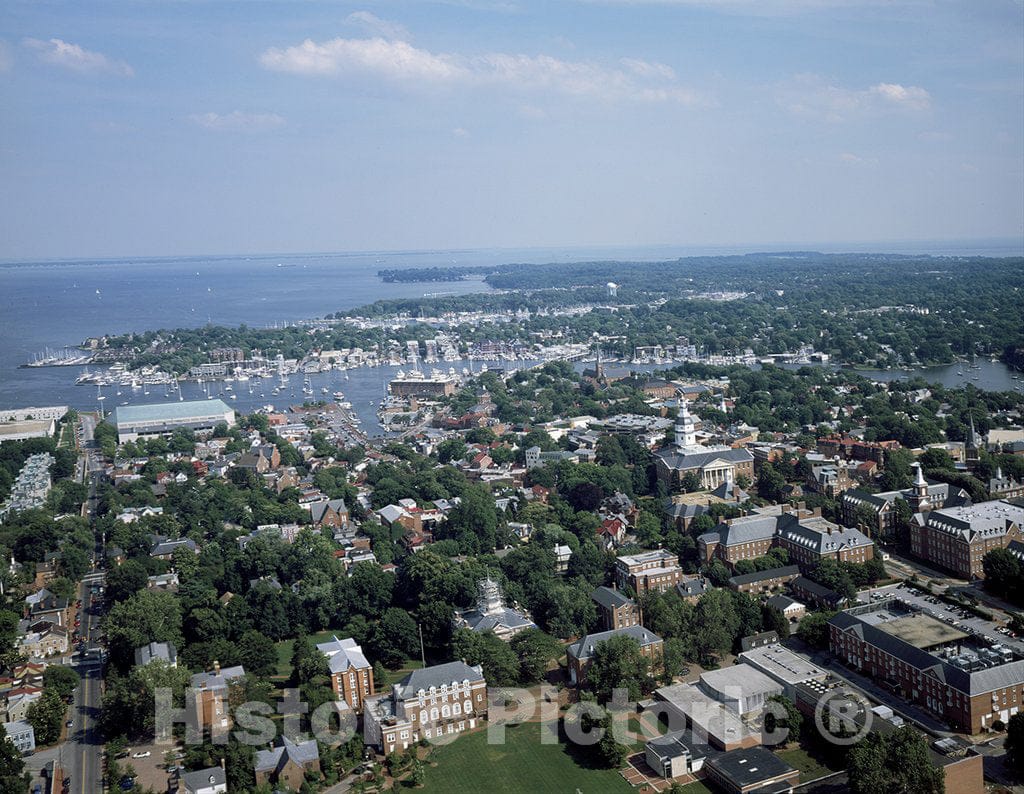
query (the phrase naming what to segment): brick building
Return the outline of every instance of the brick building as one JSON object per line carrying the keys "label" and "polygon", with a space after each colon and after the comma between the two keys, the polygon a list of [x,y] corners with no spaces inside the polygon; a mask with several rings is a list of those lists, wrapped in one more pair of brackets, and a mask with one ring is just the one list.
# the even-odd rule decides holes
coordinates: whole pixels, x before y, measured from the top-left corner
{"label": "brick building", "polygon": [[643,656],[651,660],[652,668],[656,670],[660,665],[663,652],[663,642],[662,638],[641,626],[632,626],[614,630],[588,634],[576,642],[569,645],[567,649],[567,658],[570,683],[577,686],[585,685],[587,678],[587,672],[597,646],[615,636],[625,636],[634,640],[638,645]]}
{"label": "brick building", "polygon": [[640,617],[639,608],[636,602],[619,591],[603,586],[595,589],[591,597],[597,605],[602,628],[606,630],[614,630],[626,627],[640,625]]}
{"label": "brick building", "polygon": [[915,514],[910,529],[911,550],[915,556],[948,570],[965,579],[976,579],[984,576],[983,559],[986,553],[994,549],[1008,547],[1010,543],[1024,539],[1021,528],[1024,523],[1024,507],[1005,501],[991,501],[975,505],[941,509]]}
{"label": "brick building", "polygon": [[487,685],[480,666],[470,666],[462,662],[450,662],[413,671],[393,686],[390,694],[368,698],[364,704],[364,741],[385,753],[402,752],[419,740],[454,734],[476,727],[478,721],[487,716]]}
{"label": "brick building", "polygon": [[714,531],[702,534],[698,539],[698,552],[702,561],[709,562],[716,557],[733,568],[739,560],[762,557],[775,547],[785,549],[794,563],[805,569],[815,566],[823,559],[834,559],[841,562],[863,563],[873,558],[873,545],[870,539],[858,530],[837,525],[822,518],[819,509],[808,511],[801,504],[796,508],[784,505],[760,509],[750,515],[729,519],[719,524]]}
{"label": "brick building", "polygon": [[1020,710],[1024,697],[1024,662],[1004,646],[975,643],[969,635],[919,612],[908,610],[893,599],[840,612],[829,620],[830,646],[834,655],[843,662],[906,700],[918,705],[962,731],[973,734],[989,729],[996,720],[1005,722]]}
{"label": "brick building", "polygon": [[364,699],[375,694],[372,665],[368,662],[359,645],[351,638],[339,640],[335,635],[330,642],[316,645],[318,649],[327,658],[332,688],[337,699],[346,701],[355,713],[361,713]]}
{"label": "brick building", "polygon": [[630,588],[638,595],[651,590],[663,592],[673,587],[685,577],[679,562],[678,556],[666,550],[659,549],[632,555],[619,556],[616,560],[616,582],[621,589]]}

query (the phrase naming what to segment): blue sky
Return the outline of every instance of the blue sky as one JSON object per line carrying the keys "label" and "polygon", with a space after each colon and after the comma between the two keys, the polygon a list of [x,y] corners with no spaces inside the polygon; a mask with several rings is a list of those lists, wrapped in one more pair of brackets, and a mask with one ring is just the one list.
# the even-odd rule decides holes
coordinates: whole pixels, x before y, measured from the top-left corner
{"label": "blue sky", "polygon": [[737,245],[1024,237],[1024,7],[1020,0],[602,0],[584,1],[469,0],[444,2],[160,2],[56,2],[7,0],[0,28],[0,258],[534,246]]}

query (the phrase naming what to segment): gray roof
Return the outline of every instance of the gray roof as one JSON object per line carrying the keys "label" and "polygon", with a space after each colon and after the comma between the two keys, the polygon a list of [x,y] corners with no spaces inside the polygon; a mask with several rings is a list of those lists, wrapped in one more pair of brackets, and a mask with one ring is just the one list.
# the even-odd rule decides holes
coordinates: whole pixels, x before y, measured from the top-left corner
{"label": "gray roof", "polygon": [[456,615],[461,617],[466,623],[470,629],[476,632],[493,631],[498,632],[501,628],[512,629],[536,628],[536,624],[527,617],[511,608],[504,607],[500,612],[485,614],[476,609],[467,610],[463,612],[456,611]]}
{"label": "gray roof", "polygon": [[697,761],[704,756],[703,749],[700,745],[691,745],[686,742],[687,736],[692,732],[687,730],[680,730],[654,737],[646,743],[645,748],[653,751],[658,758],[663,761],[686,755]]}
{"label": "gray roof", "polygon": [[721,776],[732,783],[736,790],[745,790],[761,781],[771,780],[796,770],[778,756],[761,746],[733,750],[708,759],[706,763],[711,765]]}
{"label": "gray roof", "polygon": [[792,580],[789,584],[791,588],[804,591],[815,597],[823,600],[837,603],[842,600],[842,596],[838,593],[806,577],[801,575]]}
{"label": "gray roof", "polygon": [[734,585],[742,585],[764,580],[768,580],[785,577],[795,577],[799,575],[800,571],[799,567],[795,565],[787,566],[730,577],[729,582]]}
{"label": "gray roof", "polygon": [[319,760],[319,752],[315,738],[307,741],[296,743],[284,736],[282,745],[268,750],[263,750],[255,752],[254,767],[255,771],[270,771],[278,769],[286,757],[298,765],[305,765]]}
{"label": "gray roof", "polygon": [[136,666],[145,666],[155,659],[161,659],[171,664],[176,663],[177,655],[176,649],[173,643],[162,643],[152,642],[147,645],[136,648],[134,656]]}
{"label": "gray roof", "polygon": [[590,659],[593,655],[595,646],[610,639],[615,636],[627,636],[637,641],[642,647],[662,642],[662,638],[642,626],[632,626],[590,634],[586,635],[575,643],[569,645],[567,649],[568,655],[581,660]]}
{"label": "gray roof", "polygon": [[958,668],[922,649],[918,648],[879,628],[863,621],[848,612],[841,612],[830,618],[829,623],[856,636],[898,658],[922,672],[928,671],[939,680],[970,696],[980,695],[994,690],[1021,685],[1024,681],[1024,659],[972,672]]}
{"label": "gray roof", "polygon": [[323,517],[329,508],[340,514],[346,514],[347,510],[344,499],[334,499],[332,500],[326,500],[310,503],[308,506],[310,510],[313,522],[319,522]]}
{"label": "gray roof", "polygon": [[204,684],[206,689],[213,691],[226,688],[229,681],[235,678],[243,677],[245,674],[244,668],[240,665],[238,666],[225,668],[221,669],[219,674],[214,671],[210,671],[201,673],[197,673],[191,676],[190,685],[193,689],[198,689],[203,688]]}
{"label": "gray roof", "polygon": [[675,448],[668,448],[657,453],[662,462],[671,470],[689,470],[703,467],[718,459],[731,463],[748,463],[753,461],[753,457],[749,451],[743,448],[730,448],[689,453],[681,452]]}
{"label": "gray roof", "polygon": [[768,606],[773,607],[782,611],[791,606],[796,605],[803,606],[802,603],[785,595],[778,594],[769,598],[766,602]]}
{"label": "gray roof", "polygon": [[343,672],[350,668],[361,669],[372,667],[354,639],[348,638],[340,640],[334,635],[331,642],[318,644],[316,648],[328,658],[328,665],[331,673]]}
{"label": "gray roof", "polygon": [[593,600],[603,607],[610,609],[616,609],[636,602],[617,590],[602,586],[595,589],[591,596]]}
{"label": "gray roof", "polygon": [[428,692],[432,687],[439,688],[443,685],[466,681],[474,682],[483,680],[482,668],[478,666],[470,666],[460,661],[456,661],[412,671],[396,685],[398,697],[403,700],[415,696],[421,689]]}
{"label": "gray roof", "polygon": [[216,417],[234,411],[220,399],[172,402],[142,405],[120,406],[115,409],[115,425],[149,424],[170,421],[179,421],[200,420]]}
{"label": "gray roof", "polygon": [[676,589],[681,596],[686,597],[691,597],[700,596],[709,591],[712,587],[707,579],[702,576],[689,579],[685,579],[676,584]]}
{"label": "gray roof", "polygon": [[225,770],[218,766],[198,770],[191,772],[186,772],[181,775],[181,779],[185,787],[187,792],[194,792],[200,789],[215,786],[226,786],[226,779]]}

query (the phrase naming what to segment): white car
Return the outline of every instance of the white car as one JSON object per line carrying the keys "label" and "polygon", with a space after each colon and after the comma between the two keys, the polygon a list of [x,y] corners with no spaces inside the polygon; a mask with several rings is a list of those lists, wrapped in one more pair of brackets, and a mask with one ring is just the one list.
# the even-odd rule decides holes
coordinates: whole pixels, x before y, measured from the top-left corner
{"label": "white car", "polygon": [[147,758],[151,756],[151,751],[145,751],[143,752],[138,752],[133,754],[131,758],[136,759]]}

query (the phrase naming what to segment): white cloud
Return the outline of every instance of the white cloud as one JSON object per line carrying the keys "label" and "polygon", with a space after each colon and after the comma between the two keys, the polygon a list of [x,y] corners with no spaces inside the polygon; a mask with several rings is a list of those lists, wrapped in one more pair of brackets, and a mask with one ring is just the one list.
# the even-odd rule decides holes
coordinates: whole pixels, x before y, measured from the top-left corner
{"label": "white cloud", "polygon": [[270,48],[260,56],[261,63],[266,69],[305,75],[324,75],[352,72],[376,73],[394,79],[405,80],[445,81],[464,78],[469,75],[465,68],[455,62],[452,56],[435,55],[400,41],[392,42],[378,37],[370,39],[349,39],[337,38],[320,44],[308,39],[298,45],[282,49]]}
{"label": "white cloud", "polygon": [[248,113],[236,110],[230,113],[222,114],[211,112],[190,115],[189,119],[199,126],[209,130],[218,131],[242,131],[246,132],[266,130],[283,126],[286,122],[283,117],[275,113]]}
{"label": "white cloud", "polygon": [[679,85],[674,71],[666,65],[634,59],[623,59],[619,68],[609,68],[595,62],[565,60],[546,55],[492,53],[476,56],[431,52],[402,41],[390,41],[377,37],[370,39],[334,39],[319,43],[308,39],[296,46],[267,49],[260,57],[261,65],[270,70],[302,75],[343,75],[360,74],[385,78],[404,84],[497,86],[520,91],[543,91],[608,100],[629,99],[652,102],[672,101],[689,104],[699,101],[696,93]]}
{"label": "white cloud", "polygon": [[369,11],[362,10],[353,12],[346,17],[346,23],[358,27],[367,33],[387,39],[405,41],[409,41],[412,37],[408,29],[401,25],[381,18]]}
{"label": "white cloud", "polygon": [[462,127],[455,127],[452,131],[452,133],[455,137],[464,138],[470,137],[470,133],[466,129]]}
{"label": "white cloud", "polygon": [[885,102],[915,110],[927,110],[930,106],[930,95],[925,89],[914,86],[906,86],[890,83],[879,83],[868,90],[873,94],[882,98]]}
{"label": "white cloud", "polygon": [[853,89],[832,85],[818,75],[802,74],[785,83],[776,86],[775,93],[777,102],[794,114],[821,119],[832,122],[840,122],[855,117],[879,113],[896,109],[915,112],[927,110],[930,106],[930,95],[925,89],[915,86],[905,86],[895,83],[880,83],[865,89]]}
{"label": "white cloud", "polygon": [[87,50],[80,46],[54,37],[46,41],[29,38],[24,41],[25,46],[36,52],[40,60],[46,63],[81,73],[103,73],[131,77],[134,73],[132,67],[123,61],[110,58],[102,53]]}

